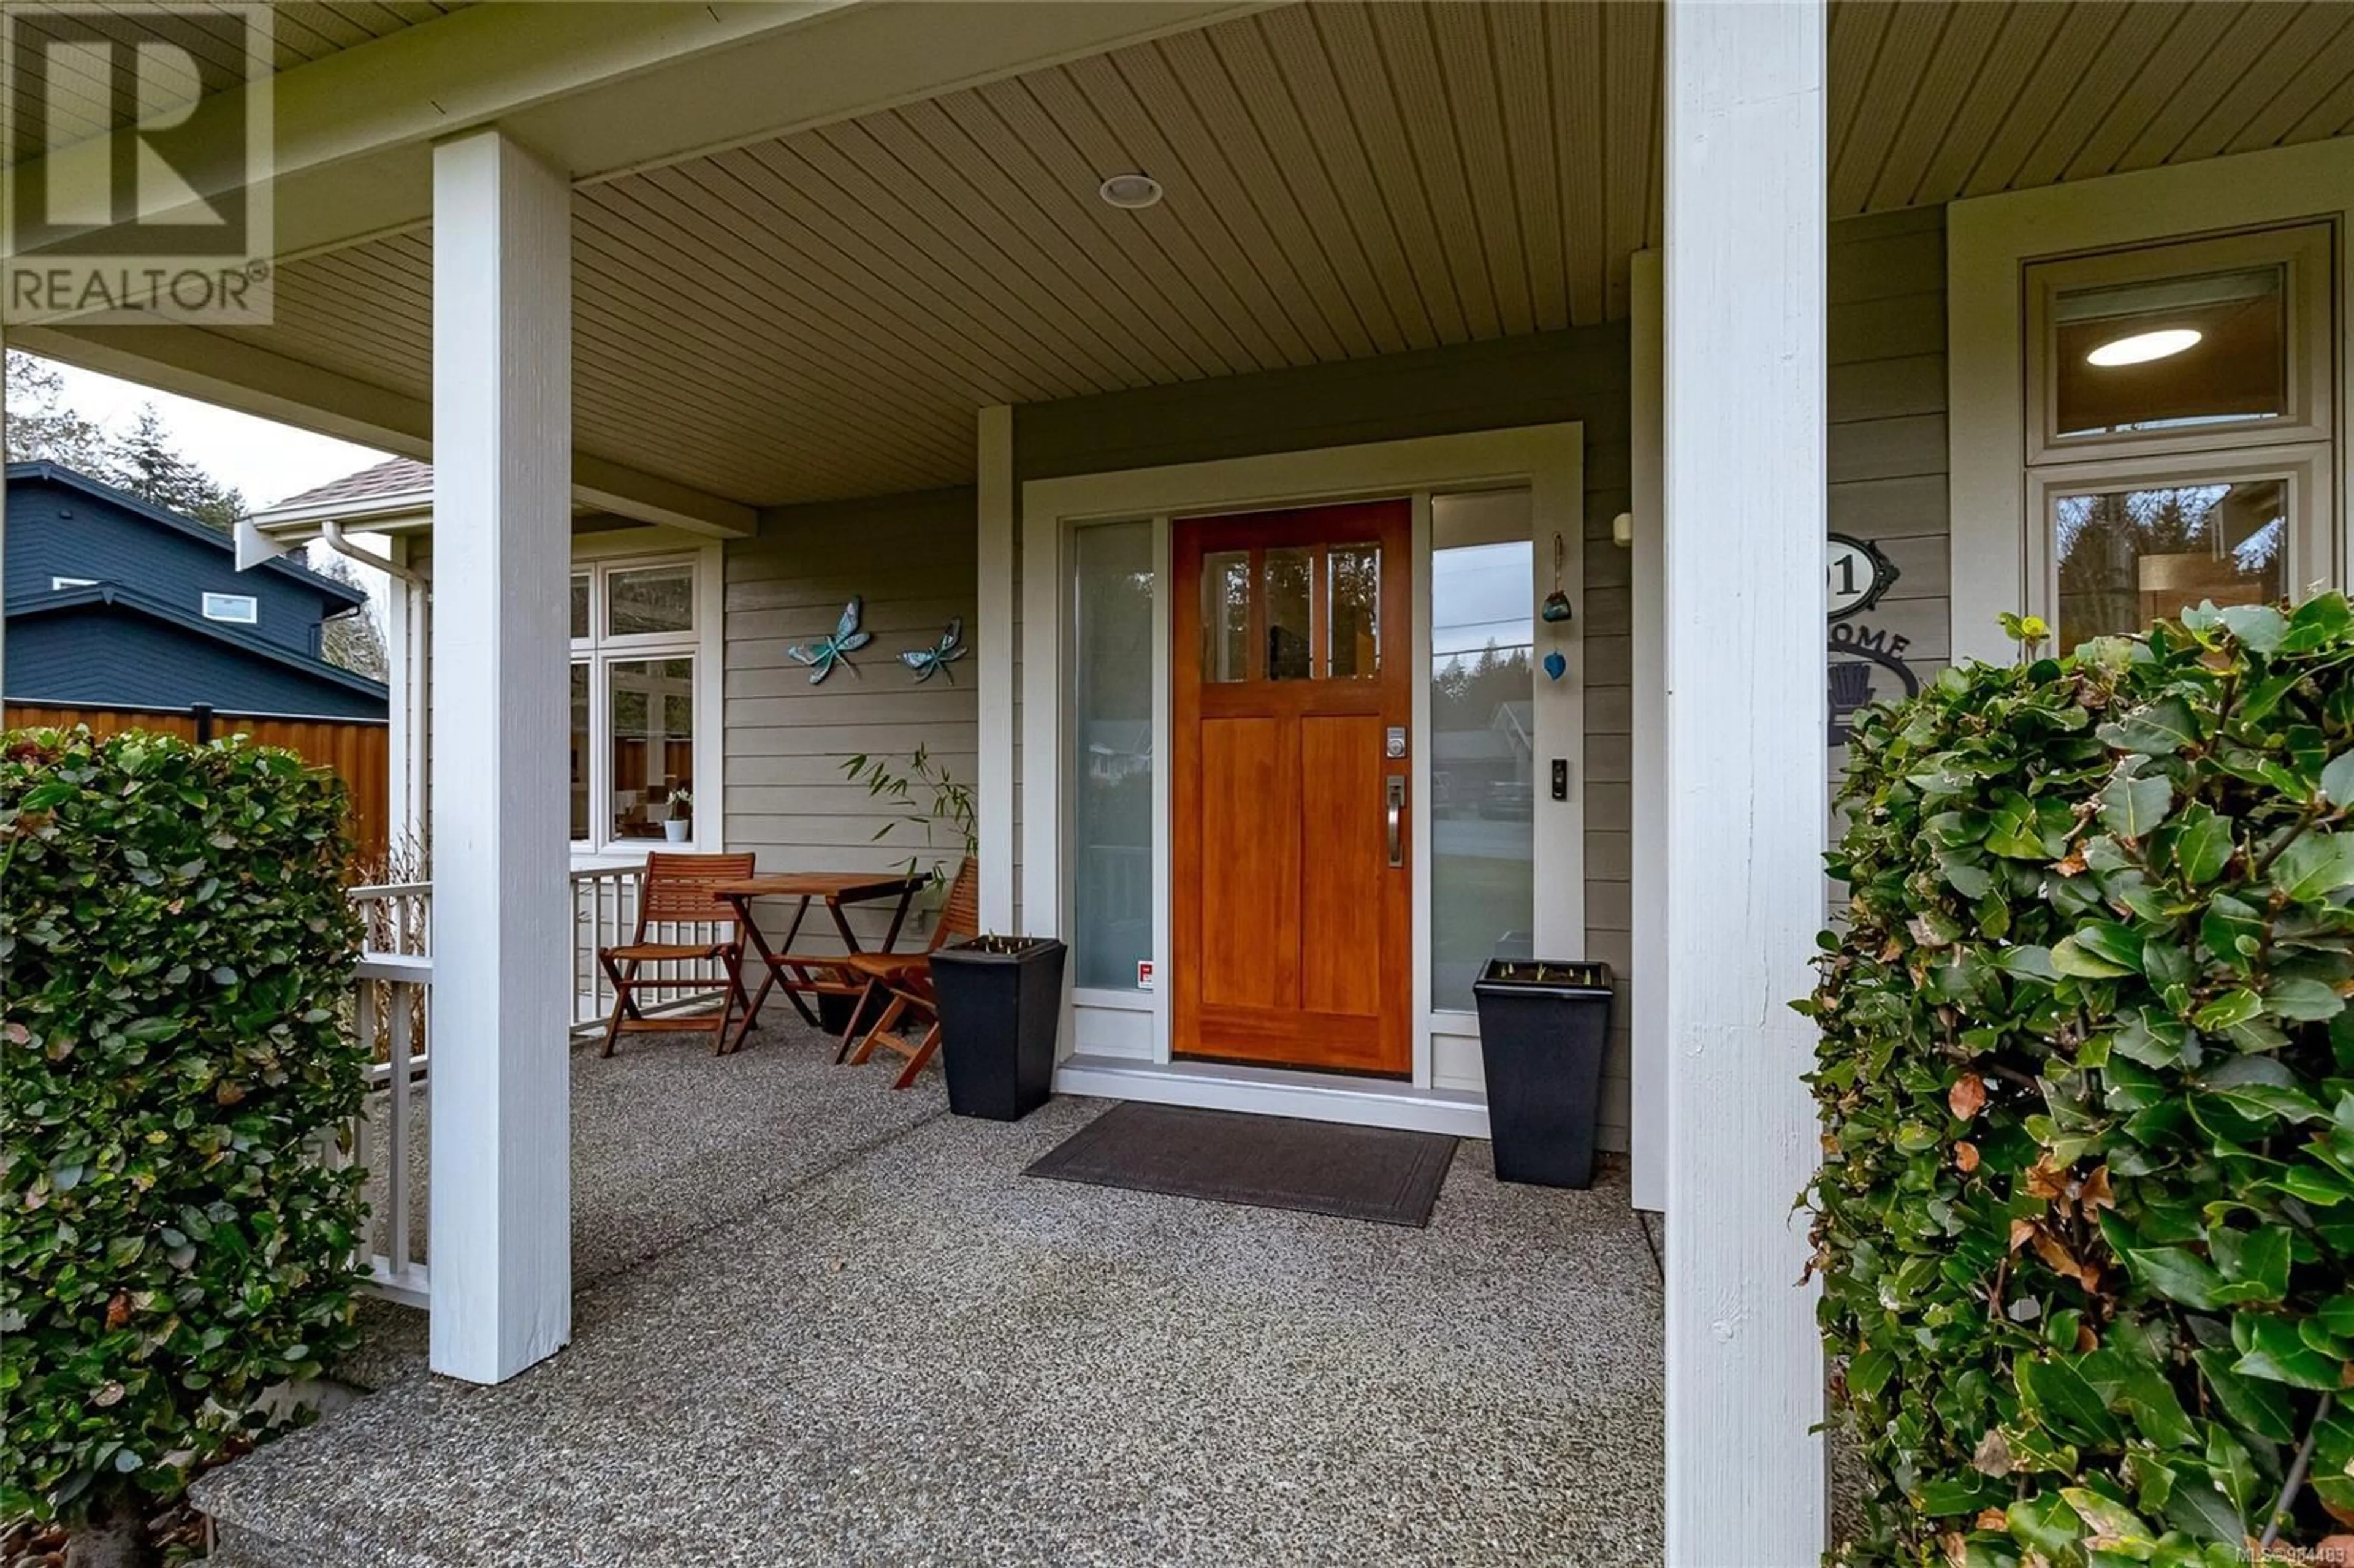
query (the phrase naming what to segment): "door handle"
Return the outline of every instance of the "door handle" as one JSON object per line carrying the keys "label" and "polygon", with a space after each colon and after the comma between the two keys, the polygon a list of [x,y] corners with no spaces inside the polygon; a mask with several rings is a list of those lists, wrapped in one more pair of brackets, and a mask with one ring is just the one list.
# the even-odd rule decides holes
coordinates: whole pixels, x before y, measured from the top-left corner
{"label": "door handle", "polygon": [[1388,863],[1392,868],[1403,867],[1402,820],[1405,799],[1406,780],[1401,776],[1389,776],[1386,780],[1386,841]]}

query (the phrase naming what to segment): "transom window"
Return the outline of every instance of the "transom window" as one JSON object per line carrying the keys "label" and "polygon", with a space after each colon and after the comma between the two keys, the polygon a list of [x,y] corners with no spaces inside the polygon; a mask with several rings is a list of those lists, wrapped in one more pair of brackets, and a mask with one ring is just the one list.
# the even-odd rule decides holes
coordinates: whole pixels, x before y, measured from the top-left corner
{"label": "transom window", "polygon": [[2206,601],[2222,608],[2299,596],[2333,575],[2332,226],[2307,225],[2030,264],[2027,430],[2031,590],[2064,651],[2095,636],[2133,632]]}
{"label": "transom window", "polygon": [[695,835],[694,787],[697,649],[696,562],[687,559],[625,559],[582,566],[571,578],[571,835],[577,847],[593,850]]}
{"label": "transom window", "polygon": [[207,592],[202,595],[202,613],[206,619],[217,621],[249,625],[258,623],[258,601],[255,596]]}

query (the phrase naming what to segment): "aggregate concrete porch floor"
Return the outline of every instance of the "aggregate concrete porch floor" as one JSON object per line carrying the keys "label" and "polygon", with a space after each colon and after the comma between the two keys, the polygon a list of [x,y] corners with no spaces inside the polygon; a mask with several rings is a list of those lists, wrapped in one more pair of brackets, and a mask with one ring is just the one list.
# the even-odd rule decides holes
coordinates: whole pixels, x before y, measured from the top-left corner
{"label": "aggregate concrete porch floor", "polygon": [[[740,1056],[714,1060],[684,1038],[640,1039],[611,1063],[576,1053],[576,1255],[582,1266],[570,1347],[502,1387],[479,1389],[423,1374],[418,1314],[372,1308],[371,1397],[204,1480],[197,1494],[243,1562],[313,1568],[443,1564],[989,1564],[1648,1563],[1659,1558],[1661,1305],[1658,1274],[1619,1177],[1584,1195],[1496,1184],[1485,1143],[1466,1140],[1424,1232],[1022,1178],[1020,1170],[1105,1107],[1062,1098],[1014,1127],[946,1117],[938,1076],[894,1096],[885,1066],[836,1069],[815,1034],[772,1026]],[[678,1092],[600,1099],[604,1083],[639,1075]]]}

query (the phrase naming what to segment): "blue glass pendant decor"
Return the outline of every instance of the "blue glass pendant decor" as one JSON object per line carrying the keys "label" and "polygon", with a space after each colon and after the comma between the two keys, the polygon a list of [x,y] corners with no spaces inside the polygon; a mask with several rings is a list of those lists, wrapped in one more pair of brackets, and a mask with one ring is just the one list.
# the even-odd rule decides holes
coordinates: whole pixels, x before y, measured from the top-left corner
{"label": "blue glass pendant decor", "polygon": [[872,641],[872,634],[860,629],[864,596],[853,596],[846,606],[832,634],[811,644],[788,646],[788,656],[811,669],[810,684],[821,683],[838,664],[857,672],[846,655],[862,648]]}
{"label": "blue glass pendant decor", "polygon": [[935,673],[945,674],[952,685],[955,678],[950,664],[965,656],[968,651],[961,642],[961,618],[955,618],[949,622],[937,646],[906,651],[897,654],[898,660],[914,673],[917,684],[926,683]]}
{"label": "blue glass pendant decor", "polygon": [[1558,682],[1566,672],[1566,659],[1558,649],[1546,652],[1542,662],[1543,667],[1549,679]]}

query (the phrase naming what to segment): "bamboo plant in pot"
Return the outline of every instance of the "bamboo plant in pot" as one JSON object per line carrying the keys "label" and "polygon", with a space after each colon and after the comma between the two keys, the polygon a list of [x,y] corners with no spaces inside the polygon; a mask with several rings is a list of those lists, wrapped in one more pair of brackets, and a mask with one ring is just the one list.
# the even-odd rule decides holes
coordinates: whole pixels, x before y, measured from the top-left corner
{"label": "bamboo plant in pot", "polygon": [[[1018,1120],[1049,1098],[1059,1033],[1066,945],[1058,939],[978,934],[944,943],[930,955],[930,975],[942,1031],[940,1046],[952,1112],[988,1119]],[[978,853],[976,818],[970,790],[918,747],[901,773],[886,758],[856,757],[845,763],[845,771],[878,799],[901,803],[906,810],[879,825],[873,837],[879,842],[902,826],[919,828],[931,852],[942,832],[954,832],[967,858]],[[944,893],[955,872],[943,855],[926,867],[920,853],[906,863],[909,875],[930,874],[932,897]]]}

